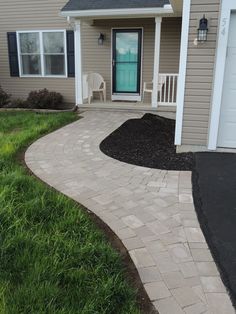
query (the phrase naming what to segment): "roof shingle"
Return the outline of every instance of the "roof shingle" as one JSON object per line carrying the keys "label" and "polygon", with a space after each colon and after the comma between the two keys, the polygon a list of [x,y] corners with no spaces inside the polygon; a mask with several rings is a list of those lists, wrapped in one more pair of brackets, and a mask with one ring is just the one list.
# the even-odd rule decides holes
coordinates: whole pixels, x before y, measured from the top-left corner
{"label": "roof shingle", "polygon": [[169,0],[69,0],[69,2],[63,7],[62,11],[72,11],[89,10],[110,9],[122,9],[143,8],[155,8],[162,7],[167,4],[169,4]]}

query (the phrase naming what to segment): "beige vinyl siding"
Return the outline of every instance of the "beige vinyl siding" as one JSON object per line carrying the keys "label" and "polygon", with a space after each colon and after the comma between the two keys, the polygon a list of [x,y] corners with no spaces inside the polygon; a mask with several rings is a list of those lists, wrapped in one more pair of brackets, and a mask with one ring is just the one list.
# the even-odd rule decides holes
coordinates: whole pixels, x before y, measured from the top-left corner
{"label": "beige vinyl siding", "polygon": [[68,1],[64,0],[14,0],[10,1],[0,1],[0,83],[5,90],[10,93],[16,98],[26,98],[28,94],[31,90],[46,88],[50,90],[61,92],[65,98],[66,103],[75,103],[75,97],[74,78],[20,78],[10,77],[7,44],[7,32],[14,32],[18,30],[42,30],[46,29],[50,30],[59,29],[69,29],[66,19],[59,16],[60,10],[65,4]]}
{"label": "beige vinyl siding", "polygon": [[[65,18],[59,16],[60,10],[66,2],[66,0],[15,0],[11,1],[0,2],[0,83],[5,90],[10,93],[16,98],[26,98],[28,94],[31,90],[46,88],[52,90],[61,92],[65,98],[66,102],[71,103],[75,103],[75,83],[73,78],[18,78],[10,77],[7,44],[7,32],[13,32],[23,30],[39,30],[70,29]],[[154,19],[125,19],[120,20],[96,20],[93,25],[84,22],[82,28],[82,56],[83,72],[88,72],[92,71],[101,73],[107,82],[108,98],[111,99],[111,32],[112,28],[127,27],[142,27],[144,31],[143,44],[143,71],[142,86],[144,81],[152,81],[153,75],[155,25]],[[181,18],[163,18],[161,38],[161,49],[160,72],[171,73],[178,73],[181,29]],[[106,39],[103,46],[98,46],[98,37],[100,32],[105,33]],[[150,97],[145,100],[150,102]]]}
{"label": "beige vinyl siding", "polygon": [[[93,25],[87,24],[83,24],[82,43],[82,48],[83,72],[89,72],[93,71],[98,72],[103,76],[107,83],[107,96],[109,100],[111,97],[111,57],[112,49],[111,43],[112,37],[112,28],[143,28],[143,58],[142,63],[143,77],[142,82],[146,81],[151,82],[153,78],[154,47],[155,29],[155,23],[154,19],[125,19],[120,20],[98,20],[93,23]],[[181,32],[181,18],[163,18],[162,24],[161,41],[160,72],[163,73],[178,73],[179,67],[180,42]],[[105,36],[104,46],[98,46],[98,38],[101,31]],[[150,101],[150,98],[146,97],[145,101]]]}
{"label": "beige vinyl siding", "polygon": [[[186,81],[185,98],[183,122],[182,145],[194,145],[205,146],[207,145],[208,135],[209,117],[211,105],[213,82],[213,77],[215,61],[219,15],[220,7],[220,0],[192,0],[191,8],[190,21],[189,43],[188,50],[187,72]],[[201,19],[204,13],[209,21],[209,28],[208,39],[206,43],[195,46],[193,45],[194,40],[197,36],[197,30],[200,17]]]}

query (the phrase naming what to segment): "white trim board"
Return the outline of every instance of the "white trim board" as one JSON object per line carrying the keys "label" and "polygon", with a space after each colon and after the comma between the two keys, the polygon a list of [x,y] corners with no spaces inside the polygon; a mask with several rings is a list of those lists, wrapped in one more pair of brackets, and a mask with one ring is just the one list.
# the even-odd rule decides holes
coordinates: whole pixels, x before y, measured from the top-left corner
{"label": "white trim board", "polygon": [[228,41],[231,12],[236,9],[236,0],[222,0],[221,9],[221,14],[219,27],[218,40],[216,61],[214,81],[213,94],[212,101],[212,105],[209,130],[208,147],[209,150],[216,150],[217,146],[218,134],[219,127],[221,106],[224,81],[225,66],[226,62]]}
{"label": "white trim board", "polygon": [[75,52],[75,90],[76,106],[82,105],[83,103],[83,78],[82,59],[82,48],[81,41],[82,23],[79,19],[75,23],[74,28],[74,32]]}
{"label": "white trim board", "polygon": [[168,7],[150,8],[140,8],[118,9],[109,9],[87,10],[83,10],[65,11],[61,11],[60,15],[64,17],[84,18],[91,17],[102,18],[109,17],[127,17],[132,16],[137,17],[135,16],[148,17],[154,17],[158,15],[169,14],[174,14],[173,10],[171,6],[166,6]]}
{"label": "white trim board", "polygon": [[190,17],[191,0],[184,0],[183,5],[182,29],[181,34],[181,42],[180,59],[179,74],[177,90],[177,107],[176,118],[175,141],[175,145],[181,145],[182,141],[183,116],[184,106],[186,75],[187,64],[188,44]]}
{"label": "white trim board", "polygon": [[159,80],[160,60],[160,51],[161,45],[162,17],[156,17],[155,20],[155,34],[154,53],[153,73],[153,88],[151,100],[152,106],[153,108],[157,108],[158,106],[158,86]]}

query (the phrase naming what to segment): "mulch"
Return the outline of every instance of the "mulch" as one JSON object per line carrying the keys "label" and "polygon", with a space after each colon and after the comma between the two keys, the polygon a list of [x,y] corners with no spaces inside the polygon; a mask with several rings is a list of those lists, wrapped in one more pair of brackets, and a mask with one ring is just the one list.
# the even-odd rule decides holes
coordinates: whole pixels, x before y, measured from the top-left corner
{"label": "mulch", "polygon": [[180,170],[191,171],[194,163],[194,153],[184,153],[176,154],[176,146],[174,145],[175,121],[170,119],[151,114],[146,114],[140,119],[132,119],[127,121],[119,128],[111,134],[101,143],[100,148],[103,153],[113,158],[123,162],[139,166],[168,170]]}

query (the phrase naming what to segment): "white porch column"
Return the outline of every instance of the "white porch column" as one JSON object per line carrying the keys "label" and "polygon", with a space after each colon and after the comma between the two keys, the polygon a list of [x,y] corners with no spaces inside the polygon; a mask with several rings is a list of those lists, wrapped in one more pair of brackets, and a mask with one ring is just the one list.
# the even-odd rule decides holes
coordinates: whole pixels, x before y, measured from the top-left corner
{"label": "white porch column", "polygon": [[182,143],[183,115],[184,113],[185,87],[186,81],[187,59],[188,50],[189,30],[190,18],[191,0],[184,0],[183,3],[182,25],[181,34],[181,46],[180,53],[179,74],[177,92],[176,124],[175,133],[175,145],[180,146]]}
{"label": "white porch column", "polygon": [[75,23],[75,28],[74,32],[75,40],[75,82],[76,102],[76,106],[82,105],[83,103],[83,83],[82,64],[82,58],[81,39],[81,29],[82,23],[80,20],[76,20]]}
{"label": "white porch column", "polygon": [[159,72],[160,58],[160,54],[161,34],[161,29],[162,17],[156,17],[155,20],[155,42],[154,59],[153,78],[153,84],[152,103],[152,107],[157,108],[158,104],[158,88]]}

